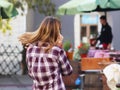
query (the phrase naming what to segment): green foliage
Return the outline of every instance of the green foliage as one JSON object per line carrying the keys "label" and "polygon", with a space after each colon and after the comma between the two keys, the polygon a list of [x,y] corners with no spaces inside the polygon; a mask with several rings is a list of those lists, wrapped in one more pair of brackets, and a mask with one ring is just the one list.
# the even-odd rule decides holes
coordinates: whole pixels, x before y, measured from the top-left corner
{"label": "green foliage", "polygon": [[51,0],[31,0],[31,3],[29,0],[25,0],[28,4],[29,8],[31,8],[35,10],[36,10],[40,11],[38,12],[45,15],[54,15],[55,13],[55,4],[52,3]]}
{"label": "green foliage", "polygon": [[77,49],[79,50],[79,54],[87,54],[90,46],[89,43],[81,43],[78,47]]}
{"label": "green foliage", "polygon": [[[51,15],[55,15],[55,4],[50,1],[52,0],[7,0],[12,3],[13,3],[14,7],[18,9],[21,9],[23,12],[20,14],[23,15],[25,10],[24,5],[26,1],[27,4],[29,9],[33,9],[35,12],[36,10],[41,14],[42,14],[46,16]],[[0,16],[0,30],[4,33],[6,33],[6,31],[10,31],[11,34],[11,31],[9,30],[13,30],[12,29],[9,22],[11,20],[7,19],[3,20]]]}
{"label": "green foliage", "polygon": [[10,25],[10,19],[5,19],[5,20],[1,18],[3,17],[0,17],[0,30],[2,33],[6,33],[6,31],[9,31],[10,36],[12,32],[11,33],[12,27]]}
{"label": "green foliage", "polygon": [[33,9],[35,12],[37,10],[39,13],[45,15],[45,16],[50,15],[55,15],[55,4],[50,1],[52,0],[9,0],[9,2],[12,2],[16,8],[20,8],[23,12],[24,11],[24,7],[23,6],[25,1],[27,4],[29,9]]}
{"label": "green foliage", "polygon": [[71,48],[71,44],[70,41],[67,41],[63,43],[63,47],[65,51],[67,51]]}
{"label": "green foliage", "polygon": [[12,3],[13,3],[14,7],[18,9],[21,9],[23,12],[20,14],[23,15],[24,14],[24,9],[25,11],[24,6],[24,2],[20,0],[7,0]]}
{"label": "green foliage", "polygon": [[73,59],[76,60],[80,60],[81,58],[81,56],[79,55],[83,54],[87,54],[90,46],[89,43],[80,43],[80,45],[76,48],[75,49],[73,55]]}

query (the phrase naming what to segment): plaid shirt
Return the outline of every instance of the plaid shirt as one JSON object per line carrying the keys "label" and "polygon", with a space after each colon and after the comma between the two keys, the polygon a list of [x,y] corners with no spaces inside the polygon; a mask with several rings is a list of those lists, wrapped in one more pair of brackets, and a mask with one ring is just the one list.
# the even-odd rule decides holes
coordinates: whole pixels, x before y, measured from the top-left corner
{"label": "plaid shirt", "polygon": [[45,46],[41,47],[37,47],[39,46],[36,44],[31,44],[27,49],[27,54],[26,58],[28,68],[28,72],[30,76],[33,80],[33,90],[65,90],[65,86],[62,79],[62,75],[68,75],[72,73],[72,68],[67,59],[65,51],[59,47],[56,46],[52,47],[51,51],[49,53],[45,53],[44,50]]}

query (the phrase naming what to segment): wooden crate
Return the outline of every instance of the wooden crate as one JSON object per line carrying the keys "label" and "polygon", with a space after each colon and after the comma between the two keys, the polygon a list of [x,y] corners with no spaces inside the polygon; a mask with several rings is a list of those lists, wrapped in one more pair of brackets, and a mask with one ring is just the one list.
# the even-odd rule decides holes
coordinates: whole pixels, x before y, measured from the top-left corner
{"label": "wooden crate", "polygon": [[80,69],[79,62],[77,61],[70,60],[70,63],[73,68],[73,73],[72,74],[67,76],[63,76],[63,80],[65,84],[66,88],[67,87],[73,88],[72,89],[76,87],[75,82],[75,80],[79,77],[80,71]]}
{"label": "wooden crate", "polygon": [[81,65],[81,69],[82,71],[87,70],[98,70],[102,69],[107,65],[109,64],[106,64],[111,62],[110,59],[111,58],[82,58],[81,60],[80,67]]}

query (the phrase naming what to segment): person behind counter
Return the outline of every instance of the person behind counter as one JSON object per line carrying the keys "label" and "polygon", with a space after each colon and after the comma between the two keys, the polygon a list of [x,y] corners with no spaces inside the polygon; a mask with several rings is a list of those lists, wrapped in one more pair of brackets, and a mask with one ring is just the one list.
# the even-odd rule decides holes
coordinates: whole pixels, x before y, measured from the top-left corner
{"label": "person behind counter", "polygon": [[100,41],[100,45],[104,46],[103,47],[103,49],[110,49],[111,47],[111,45],[113,37],[112,30],[111,26],[107,23],[106,16],[104,16],[104,15],[100,17],[100,21],[102,25],[101,32],[98,38],[97,37],[97,42],[99,40]]}

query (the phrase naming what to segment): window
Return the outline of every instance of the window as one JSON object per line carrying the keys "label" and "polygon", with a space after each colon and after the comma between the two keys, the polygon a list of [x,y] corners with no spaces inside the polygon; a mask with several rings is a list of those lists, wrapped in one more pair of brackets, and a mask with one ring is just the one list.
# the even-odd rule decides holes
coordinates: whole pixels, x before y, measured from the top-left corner
{"label": "window", "polygon": [[80,31],[81,37],[81,41],[84,42],[89,42],[90,37],[91,38],[95,38],[98,34],[97,25],[81,25],[81,33]]}
{"label": "window", "polygon": [[80,34],[82,36],[80,38],[82,42],[89,42],[89,39],[92,38],[96,37],[98,34],[98,28],[97,23],[98,25],[98,15],[82,15],[81,18],[81,26],[80,24],[81,28]]}

